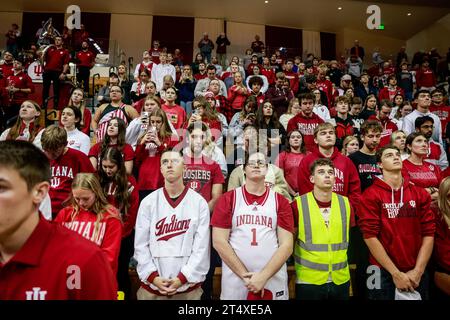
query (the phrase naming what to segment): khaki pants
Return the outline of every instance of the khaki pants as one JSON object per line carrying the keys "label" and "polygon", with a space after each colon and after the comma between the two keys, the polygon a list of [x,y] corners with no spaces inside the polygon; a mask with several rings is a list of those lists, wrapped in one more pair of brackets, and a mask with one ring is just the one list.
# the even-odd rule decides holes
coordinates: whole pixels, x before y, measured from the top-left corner
{"label": "khaki pants", "polygon": [[200,287],[191,291],[185,293],[181,293],[170,296],[160,296],[152,293],[145,289],[141,287],[140,287],[137,292],[137,299],[140,300],[200,300],[201,297],[203,292],[202,288]]}

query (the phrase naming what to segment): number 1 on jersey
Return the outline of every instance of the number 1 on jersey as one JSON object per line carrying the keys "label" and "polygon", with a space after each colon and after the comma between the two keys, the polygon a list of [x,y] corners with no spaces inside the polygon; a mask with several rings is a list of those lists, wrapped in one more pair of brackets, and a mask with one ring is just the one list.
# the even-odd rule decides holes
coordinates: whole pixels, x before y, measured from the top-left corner
{"label": "number 1 on jersey", "polygon": [[258,242],[256,240],[256,228],[252,228],[254,229],[251,229],[252,233],[252,239],[251,246],[257,246],[258,244]]}

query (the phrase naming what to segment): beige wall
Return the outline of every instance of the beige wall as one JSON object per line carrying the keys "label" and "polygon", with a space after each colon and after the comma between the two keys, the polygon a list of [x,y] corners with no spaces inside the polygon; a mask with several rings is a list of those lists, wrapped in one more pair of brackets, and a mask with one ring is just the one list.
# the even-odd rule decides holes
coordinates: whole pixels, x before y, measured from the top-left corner
{"label": "beige wall", "polygon": [[414,53],[420,50],[424,50],[427,51],[434,47],[437,48],[438,52],[444,57],[450,46],[450,13],[426,29],[418,33],[409,39],[407,41],[407,52],[411,60],[414,54]]}
{"label": "beige wall", "polygon": [[224,31],[224,20],[220,19],[199,18],[195,18],[194,27],[193,50],[193,59],[195,59],[196,54],[200,51],[198,47],[198,42],[202,39],[205,32],[208,33],[208,37],[214,44],[214,48],[211,56],[215,56],[216,48],[217,46],[215,42],[220,33]]}
{"label": "beige wall", "polygon": [[12,22],[13,23],[17,23],[19,25],[19,29],[22,30],[21,25],[22,27],[22,12],[0,12],[0,47],[2,50],[6,49],[6,37],[4,36],[11,27]]}
{"label": "beige wall", "polygon": [[254,40],[254,35],[259,35],[261,41],[265,43],[265,26],[263,25],[252,24],[233,22],[227,22],[227,36],[230,41],[231,45],[227,48],[227,52],[228,62],[230,61],[232,56],[237,56],[242,59],[245,55],[245,50],[250,48],[251,44]]}
{"label": "beige wall", "polygon": [[[153,16],[149,15],[138,15],[116,14],[112,14],[111,17],[110,42],[110,61],[112,53],[117,56],[122,49],[125,53],[125,57],[121,58],[127,62],[129,57],[135,57],[133,62],[134,66],[141,61],[143,50],[150,48],[153,22]],[[116,61],[120,62],[118,57]]]}
{"label": "beige wall", "polygon": [[384,59],[386,60],[391,58],[395,60],[400,47],[406,45],[406,40],[383,36],[382,31],[383,30],[363,31],[346,28],[345,27],[342,31],[337,33],[336,40],[336,48],[338,56],[343,55],[347,56],[350,52],[350,48],[353,47],[355,40],[359,40],[360,44],[365,50],[365,56],[364,63],[369,66],[373,63],[371,59],[375,48],[378,47]]}

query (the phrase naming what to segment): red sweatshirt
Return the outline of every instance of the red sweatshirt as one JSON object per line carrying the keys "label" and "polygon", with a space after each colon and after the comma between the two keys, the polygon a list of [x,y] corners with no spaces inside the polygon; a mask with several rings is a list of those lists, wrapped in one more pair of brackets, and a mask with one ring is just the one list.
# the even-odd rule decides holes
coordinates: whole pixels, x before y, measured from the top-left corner
{"label": "red sweatshirt", "polygon": [[294,129],[298,129],[302,133],[304,140],[305,145],[307,150],[310,151],[316,147],[314,140],[314,130],[320,123],[324,123],[324,120],[314,113],[313,112],[310,118],[304,116],[302,112],[301,112],[289,120],[287,128],[288,133]]}
{"label": "red sweatshirt", "polygon": [[120,219],[118,210],[112,206],[107,212],[104,212],[101,220],[99,221],[97,229],[96,228],[97,215],[93,212],[84,210],[80,208],[78,214],[73,217],[72,216],[74,209],[71,205],[62,209],[54,221],[77,233],[83,237],[93,242],[99,246],[105,254],[111,266],[114,276],[117,272],[118,260],[122,236],[122,223]]}
{"label": "red sweatshirt", "polygon": [[443,217],[439,212],[438,206],[432,206],[432,209],[435,215],[436,230],[435,239],[434,245],[433,258],[436,264],[437,264],[438,270],[443,271],[450,273],[450,228],[447,224]]}
{"label": "red sweatshirt", "polygon": [[35,87],[33,83],[31,78],[25,73],[22,71],[18,72],[20,73],[15,74],[15,73],[7,77],[7,85],[12,85],[16,88],[21,89],[30,89],[31,91],[32,92],[28,93],[18,91],[14,93],[13,98],[11,102],[15,104],[21,104],[26,100],[28,99],[29,95],[32,95],[35,91]]}
{"label": "red sweatshirt", "polygon": [[122,208],[122,204],[118,202],[116,197],[117,185],[113,182],[109,183],[105,194],[109,203],[120,210],[120,214],[123,222],[122,238],[129,236],[133,230],[135,226],[137,216],[137,212],[139,207],[139,194],[136,181],[133,176],[129,175],[128,180],[129,206],[127,212]]}
{"label": "red sweatshirt", "polygon": [[[333,187],[333,191],[341,195],[348,197],[354,213],[359,203],[361,194],[359,174],[353,162],[347,157],[341,154],[335,146],[332,156],[330,157],[335,167],[334,171],[336,179]],[[302,195],[313,190],[313,185],[310,181],[310,168],[313,162],[317,159],[326,157],[316,148],[301,161],[298,171],[298,176],[297,181],[299,194]],[[352,226],[354,223],[354,216],[352,216]]]}
{"label": "red sweatshirt", "polygon": [[286,79],[288,79],[290,83],[290,88],[295,94],[298,90],[299,86],[299,78],[298,74],[292,71],[285,71],[285,75]]}
{"label": "red sweatshirt", "polygon": [[162,152],[167,148],[175,146],[179,141],[171,141],[171,137],[167,137],[159,147],[152,143],[147,146],[144,144],[138,144],[135,151],[136,165],[138,169],[138,186],[139,190],[155,190],[161,188],[164,184],[164,179],[161,173],[160,168],[160,160]]}
{"label": "red sweatshirt", "polygon": [[379,147],[380,148],[390,143],[390,138],[393,132],[397,131],[398,129],[397,125],[388,118],[387,118],[383,120],[379,120],[376,115],[373,115],[368,118],[368,120],[376,120],[380,123],[383,128],[381,135]]}
{"label": "red sweatshirt", "polygon": [[405,96],[404,91],[402,88],[398,87],[398,86],[391,90],[388,86],[386,86],[379,91],[379,93],[378,97],[380,102],[383,100],[388,100],[392,102],[393,102],[395,95],[400,94],[404,97]]}
{"label": "red sweatshirt", "polygon": [[426,69],[422,69],[422,68],[417,71],[416,76],[416,84],[417,88],[424,87],[432,87],[436,85],[436,78],[432,70],[428,68]]}
{"label": "red sweatshirt", "polygon": [[244,93],[241,92],[239,87],[236,85],[232,85],[228,90],[228,102],[231,107],[235,110],[242,110],[243,107],[246,99],[249,95],[247,91]]}
{"label": "red sweatshirt", "polygon": [[[406,178],[400,190],[395,191],[380,178],[375,178],[373,184],[365,190],[362,196],[364,200],[359,207],[358,213],[359,219],[359,225],[365,239],[376,237],[382,244],[388,255],[399,270],[405,272],[412,270],[415,266],[418,254],[422,244],[422,238],[426,236],[434,236],[435,230],[434,216],[430,206],[431,199],[429,194],[423,189],[413,185]],[[368,258],[370,263],[380,266],[372,255]]]}

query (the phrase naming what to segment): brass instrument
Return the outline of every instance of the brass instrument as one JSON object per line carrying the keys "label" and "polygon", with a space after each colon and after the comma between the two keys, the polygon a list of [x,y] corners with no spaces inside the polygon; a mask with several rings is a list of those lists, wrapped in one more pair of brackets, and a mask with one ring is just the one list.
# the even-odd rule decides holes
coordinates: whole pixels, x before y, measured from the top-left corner
{"label": "brass instrument", "polygon": [[45,59],[45,55],[47,51],[50,47],[55,47],[55,45],[51,44],[47,45],[46,45],[39,47],[39,49],[37,51],[38,58],[42,66],[44,66]]}

